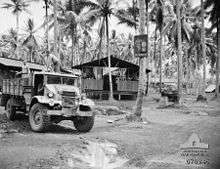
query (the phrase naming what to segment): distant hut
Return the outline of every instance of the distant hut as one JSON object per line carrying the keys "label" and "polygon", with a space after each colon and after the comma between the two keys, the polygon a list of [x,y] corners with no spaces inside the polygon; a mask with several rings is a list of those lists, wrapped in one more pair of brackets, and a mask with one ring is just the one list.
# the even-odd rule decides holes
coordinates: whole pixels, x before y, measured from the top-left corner
{"label": "distant hut", "polygon": [[[90,97],[97,99],[107,99],[109,96],[110,89],[109,84],[108,71],[109,73],[108,62],[108,58],[106,57],[101,59],[92,61],[82,64],[73,66],[74,69],[80,69],[82,72],[82,84],[81,88],[83,92],[84,92]],[[114,98],[119,100],[123,99],[136,98],[138,90],[138,88],[139,66],[135,64],[120,59],[115,57],[111,56],[111,66],[113,85],[113,94]],[[150,71],[149,69],[146,69],[146,77]]]}

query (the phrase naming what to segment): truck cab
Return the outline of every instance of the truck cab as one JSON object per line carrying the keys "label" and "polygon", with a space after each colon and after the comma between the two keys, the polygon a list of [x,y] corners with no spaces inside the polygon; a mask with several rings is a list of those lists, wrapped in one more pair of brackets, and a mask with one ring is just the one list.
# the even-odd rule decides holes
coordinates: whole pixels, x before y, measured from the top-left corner
{"label": "truck cab", "polygon": [[[5,80],[3,90],[3,97],[5,97],[5,105],[7,117],[11,120],[15,120],[16,111],[23,111],[29,115],[29,120],[32,130],[37,132],[44,131],[51,122],[58,123],[63,120],[71,120],[77,130],[81,132],[85,132],[89,131],[93,127],[94,121],[94,114],[93,109],[95,104],[92,100],[88,99],[85,95],[80,92],[80,78],[78,75],[68,74],[64,74],[52,72],[36,72],[28,77],[22,79]],[[13,88],[19,89],[17,91],[13,90]]]}

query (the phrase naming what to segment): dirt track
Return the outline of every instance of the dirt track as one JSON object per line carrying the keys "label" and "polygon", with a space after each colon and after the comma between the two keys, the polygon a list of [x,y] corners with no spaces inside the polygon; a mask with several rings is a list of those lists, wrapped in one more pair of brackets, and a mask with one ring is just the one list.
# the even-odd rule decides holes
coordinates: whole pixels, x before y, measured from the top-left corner
{"label": "dirt track", "polygon": [[[208,152],[210,156],[209,163],[210,168],[216,168],[217,159],[220,159],[220,144],[219,140],[220,136],[220,107],[219,102],[209,102],[209,104],[194,103],[190,100],[186,101],[187,108],[177,108],[157,109],[158,104],[150,100],[146,100],[144,105],[143,116],[150,122],[146,123],[129,123],[123,120],[112,123],[107,123],[107,120],[112,120],[123,117],[123,115],[106,116],[102,115],[97,115],[94,127],[91,132],[83,134],[76,132],[71,122],[65,121],[58,125],[52,125],[46,133],[33,133],[30,129],[27,117],[22,116],[14,122],[8,122],[3,115],[4,111],[1,109],[0,122],[1,126],[0,143],[0,169],[24,168],[39,169],[43,168],[62,169],[76,168],[80,169],[93,168],[99,168],[108,169],[113,168],[132,169],[139,168],[166,169],[205,168],[201,166],[187,165],[183,159],[179,157],[180,145],[187,141],[192,132],[198,134],[202,142],[210,144]],[[131,107],[135,102],[123,103],[123,107]]]}

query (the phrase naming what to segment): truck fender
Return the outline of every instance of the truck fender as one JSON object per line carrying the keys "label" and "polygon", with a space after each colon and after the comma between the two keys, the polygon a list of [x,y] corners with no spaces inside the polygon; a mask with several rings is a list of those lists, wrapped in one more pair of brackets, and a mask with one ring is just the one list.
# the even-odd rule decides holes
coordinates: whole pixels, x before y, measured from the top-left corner
{"label": "truck fender", "polygon": [[90,99],[87,98],[82,100],[79,102],[79,110],[82,111],[92,111],[94,109],[95,105],[94,101],[93,101]]}
{"label": "truck fender", "polygon": [[37,103],[45,104],[51,106],[55,106],[53,105],[58,104],[62,105],[62,102],[57,100],[55,100],[51,98],[49,98],[45,96],[34,96],[31,100],[30,106],[30,110],[32,106]]}

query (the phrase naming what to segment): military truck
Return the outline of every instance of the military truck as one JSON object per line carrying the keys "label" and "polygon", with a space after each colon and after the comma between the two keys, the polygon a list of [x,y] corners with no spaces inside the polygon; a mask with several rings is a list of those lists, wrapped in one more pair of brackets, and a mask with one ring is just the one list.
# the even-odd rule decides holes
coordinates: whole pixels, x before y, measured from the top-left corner
{"label": "military truck", "polygon": [[86,97],[83,93],[82,95],[79,88],[80,77],[72,74],[64,74],[52,72],[34,72],[26,77],[11,79],[4,79],[3,82],[1,105],[5,107],[6,112],[8,119],[15,120],[16,116],[16,112],[20,111],[28,114],[29,118],[29,122],[32,130],[37,132],[41,132],[45,130],[50,123],[58,123],[63,120],[71,120],[76,128],[79,132],[87,132],[91,130],[93,126],[94,122],[94,102]]}

